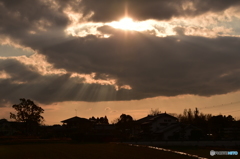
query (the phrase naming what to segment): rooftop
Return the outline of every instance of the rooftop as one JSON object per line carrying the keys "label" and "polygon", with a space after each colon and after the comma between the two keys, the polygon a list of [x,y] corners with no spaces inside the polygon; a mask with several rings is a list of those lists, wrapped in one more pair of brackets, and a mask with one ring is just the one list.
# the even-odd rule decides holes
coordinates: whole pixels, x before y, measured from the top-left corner
{"label": "rooftop", "polygon": [[77,122],[81,121],[82,123],[82,121],[86,122],[90,122],[88,119],[79,117],[77,116],[61,121],[63,123],[73,122]]}

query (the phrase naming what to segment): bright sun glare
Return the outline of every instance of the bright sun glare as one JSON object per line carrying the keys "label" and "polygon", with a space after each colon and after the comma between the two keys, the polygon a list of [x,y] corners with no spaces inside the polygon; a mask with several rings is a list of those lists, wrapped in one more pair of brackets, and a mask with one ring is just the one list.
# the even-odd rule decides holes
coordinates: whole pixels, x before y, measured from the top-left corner
{"label": "bright sun glare", "polygon": [[122,19],[121,20],[116,22],[116,21],[106,24],[108,25],[115,28],[125,30],[131,30],[140,31],[147,30],[146,26],[143,25],[143,23],[135,22],[131,19],[133,18],[126,17]]}

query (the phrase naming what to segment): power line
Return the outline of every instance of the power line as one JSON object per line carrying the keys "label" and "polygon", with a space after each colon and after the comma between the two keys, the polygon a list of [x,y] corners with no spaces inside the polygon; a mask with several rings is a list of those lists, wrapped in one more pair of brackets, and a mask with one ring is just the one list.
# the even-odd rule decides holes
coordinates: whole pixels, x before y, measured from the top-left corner
{"label": "power line", "polygon": [[225,113],[229,113],[236,112],[240,111],[240,110],[235,110],[236,111],[223,112]]}
{"label": "power line", "polygon": [[227,103],[219,105],[212,106],[202,107],[198,109],[202,109],[200,110],[205,109],[218,108],[219,107],[231,105],[240,103],[240,101],[236,101],[236,102]]}

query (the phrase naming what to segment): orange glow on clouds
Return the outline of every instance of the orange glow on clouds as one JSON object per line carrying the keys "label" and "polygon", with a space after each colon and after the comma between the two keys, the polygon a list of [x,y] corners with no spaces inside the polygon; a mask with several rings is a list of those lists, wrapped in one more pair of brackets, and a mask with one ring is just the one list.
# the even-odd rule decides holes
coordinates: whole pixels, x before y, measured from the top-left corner
{"label": "orange glow on clouds", "polygon": [[[23,56],[19,56],[15,57],[16,56],[10,57],[0,57],[0,59],[6,60],[9,59],[14,59],[22,63],[27,66],[34,71],[36,71],[42,75],[44,76],[51,75],[63,75],[68,73],[66,70],[62,69],[56,69],[52,64],[48,63],[45,56],[35,53],[35,54],[30,56],[30,57]],[[131,89],[131,87],[127,85],[119,86],[116,85],[116,80],[112,78],[102,79],[94,79],[96,73],[86,74],[71,73],[71,74],[70,78],[75,80],[74,81],[77,83],[84,83],[91,84],[96,83],[94,84],[108,85],[112,85],[114,86],[116,90],[123,89]],[[5,71],[0,71],[0,79],[6,79],[11,78],[10,74],[9,76]],[[24,84],[21,82],[14,82],[17,84]]]}
{"label": "orange glow on clouds", "polygon": [[4,71],[0,71],[0,79],[7,79],[12,77],[8,74],[3,70]]}
{"label": "orange glow on clouds", "polygon": [[232,17],[239,13],[230,8],[223,13],[225,14],[220,15],[216,13],[208,13],[208,15],[202,15],[194,18],[190,17],[186,18],[173,18],[167,21],[159,21],[151,19],[143,21],[134,21],[132,18],[128,17],[123,18],[118,21],[114,21],[107,23],[100,23],[88,22],[87,20],[79,21],[75,21],[81,16],[79,15],[71,14],[72,23],[65,30],[66,34],[73,36],[84,37],[88,35],[95,35],[100,38],[109,38],[111,35],[104,34],[98,31],[98,28],[104,26],[109,26],[114,28],[123,30],[144,32],[145,31],[149,31],[149,33],[154,33],[155,36],[161,37],[172,36],[178,34],[175,30],[177,28],[181,28],[184,30],[184,34],[188,36],[200,36],[210,38],[215,38],[219,36],[227,36],[238,37],[240,36],[238,32],[234,31],[234,28],[226,25],[228,23],[232,21]]}
{"label": "orange glow on clouds", "polygon": [[134,22],[133,19],[129,18],[130,17],[126,17],[122,19],[121,20],[116,22],[116,21],[109,23],[106,24],[114,28],[125,30],[143,31],[148,30],[149,28],[149,27],[148,23],[144,22]]}

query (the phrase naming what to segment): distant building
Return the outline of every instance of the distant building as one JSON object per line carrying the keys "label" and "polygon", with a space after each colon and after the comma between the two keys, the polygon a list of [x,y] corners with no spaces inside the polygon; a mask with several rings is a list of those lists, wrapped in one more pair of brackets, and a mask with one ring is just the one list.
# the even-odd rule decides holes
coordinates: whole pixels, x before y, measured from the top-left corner
{"label": "distant building", "polygon": [[92,123],[92,122],[85,118],[81,118],[81,117],[76,116],[62,121],[61,122],[63,123],[62,128],[64,129],[66,136],[67,137],[71,137],[73,139],[80,139],[81,137],[81,141],[85,136],[85,134],[89,133],[92,129],[93,124]]}
{"label": "distant building", "polygon": [[135,134],[138,134],[147,137],[151,137],[152,139],[159,140],[177,140],[181,139],[188,140],[192,139],[201,138],[200,137],[202,133],[201,129],[198,128],[189,124],[184,124],[179,122],[178,118],[177,118],[166,113],[161,113],[163,114],[154,115],[156,116],[149,115],[136,121],[137,125],[135,129]]}
{"label": "distant building", "polygon": [[25,126],[23,122],[17,122],[9,121],[5,119],[0,119],[0,136],[9,136],[23,133],[25,129]]}
{"label": "distant building", "polygon": [[154,136],[155,135],[157,139],[164,140],[200,140],[203,135],[203,134],[202,130],[190,124],[176,123],[175,123],[158,130],[159,131],[154,132]]}
{"label": "distant building", "polygon": [[228,128],[224,128],[223,131],[223,137],[224,139],[233,140],[239,140],[240,138],[240,128],[232,127]]}
{"label": "distant building", "polygon": [[15,130],[11,125],[6,119],[1,119],[0,122],[0,136],[13,134],[15,131]]}
{"label": "distant building", "polygon": [[65,126],[69,128],[80,128],[89,127],[91,125],[91,121],[87,120],[89,119],[79,117],[77,116],[61,121],[63,124],[63,126]]}
{"label": "distant building", "polygon": [[137,124],[139,129],[144,133],[152,133],[157,131],[161,129],[171,125],[179,122],[177,118],[166,113],[162,113],[154,116],[153,115],[149,115],[146,117],[140,119],[136,121]]}

